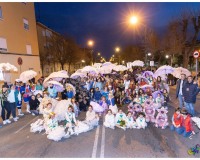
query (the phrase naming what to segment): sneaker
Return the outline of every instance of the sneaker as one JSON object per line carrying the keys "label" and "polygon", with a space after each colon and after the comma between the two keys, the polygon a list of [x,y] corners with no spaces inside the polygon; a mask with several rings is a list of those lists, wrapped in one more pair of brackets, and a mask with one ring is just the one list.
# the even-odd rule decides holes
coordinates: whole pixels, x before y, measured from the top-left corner
{"label": "sneaker", "polygon": [[6,125],[7,123],[7,121],[5,119],[3,122],[3,125]]}
{"label": "sneaker", "polygon": [[30,110],[26,110],[26,112],[31,113]]}
{"label": "sneaker", "polygon": [[32,113],[33,116],[36,116],[34,115],[36,114]]}
{"label": "sneaker", "polygon": [[6,121],[9,125],[11,122],[8,118]]}
{"label": "sneaker", "polygon": [[21,113],[17,115],[21,116],[25,116],[24,115],[23,113]]}
{"label": "sneaker", "polygon": [[16,123],[18,121],[17,118],[13,118],[13,119]]}
{"label": "sneaker", "polygon": [[20,118],[18,117],[14,117],[18,120]]}

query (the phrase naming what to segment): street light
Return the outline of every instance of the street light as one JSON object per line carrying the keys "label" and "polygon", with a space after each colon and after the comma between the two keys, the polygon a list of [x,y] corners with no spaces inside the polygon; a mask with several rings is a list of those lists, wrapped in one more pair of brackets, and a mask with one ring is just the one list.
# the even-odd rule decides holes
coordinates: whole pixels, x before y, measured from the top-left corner
{"label": "street light", "polygon": [[[92,40],[90,40],[87,42],[88,46],[92,48],[94,44],[94,41]],[[91,48],[92,61],[92,66],[94,63],[94,57],[93,50]]]}
{"label": "street light", "polygon": [[120,48],[118,47],[116,47],[115,50],[116,53],[118,53],[118,62],[120,65],[120,56],[119,51],[120,53]]}
{"label": "street light", "polygon": [[102,55],[100,54],[102,53],[98,52],[98,56]]}
{"label": "street light", "polygon": [[148,53],[148,56],[151,56],[151,53]]}
{"label": "street light", "polygon": [[169,57],[169,55],[164,56],[166,57],[167,60]]}
{"label": "street light", "polygon": [[83,63],[85,63],[85,60],[80,61]]}
{"label": "street light", "polygon": [[119,46],[118,48],[117,46],[115,49],[116,52],[119,52],[120,50]]}
{"label": "street light", "polygon": [[132,16],[131,18],[130,16],[130,24],[134,25],[138,23],[138,18],[136,16]]}

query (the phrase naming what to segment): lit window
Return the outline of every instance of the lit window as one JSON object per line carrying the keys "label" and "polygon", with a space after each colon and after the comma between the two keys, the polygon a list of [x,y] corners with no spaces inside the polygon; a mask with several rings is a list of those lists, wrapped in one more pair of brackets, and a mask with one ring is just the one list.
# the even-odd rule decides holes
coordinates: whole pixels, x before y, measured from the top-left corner
{"label": "lit window", "polygon": [[27,54],[32,54],[32,50],[31,45],[26,45]]}
{"label": "lit window", "polygon": [[3,17],[2,11],[2,7],[0,5],[0,19],[4,18]]}
{"label": "lit window", "polygon": [[29,30],[29,24],[27,19],[23,19],[24,29]]}
{"label": "lit window", "polygon": [[0,37],[0,52],[6,52],[7,50],[7,42],[5,38]]}

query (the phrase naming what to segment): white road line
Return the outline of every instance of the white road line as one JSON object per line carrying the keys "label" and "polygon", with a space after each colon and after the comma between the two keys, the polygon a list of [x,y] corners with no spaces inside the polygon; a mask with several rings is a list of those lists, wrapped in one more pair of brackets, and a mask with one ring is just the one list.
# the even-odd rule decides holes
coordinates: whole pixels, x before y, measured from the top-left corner
{"label": "white road line", "polygon": [[39,117],[36,117],[33,119],[25,125],[15,132],[15,134],[19,133],[19,132],[29,125],[30,125],[31,121],[32,122],[37,118]]}
{"label": "white road line", "polygon": [[94,143],[92,154],[92,158],[96,158],[97,149],[98,143],[99,134],[100,126],[98,126],[96,130],[95,138]]}
{"label": "white road line", "polygon": [[101,146],[100,158],[104,158],[104,154],[105,144],[105,128],[103,125],[102,129],[102,133]]}

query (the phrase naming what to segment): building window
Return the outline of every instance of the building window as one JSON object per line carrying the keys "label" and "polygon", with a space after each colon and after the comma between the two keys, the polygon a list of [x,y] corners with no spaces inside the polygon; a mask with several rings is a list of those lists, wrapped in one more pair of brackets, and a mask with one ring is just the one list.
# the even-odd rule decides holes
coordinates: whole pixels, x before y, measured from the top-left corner
{"label": "building window", "polygon": [[32,54],[32,50],[31,45],[26,45],[27,54]]}
{"label": "building window", "polygon": [[0,5],[0,19],[3,19],[2,8]]}
{"label": "building window", "polygon": [[5,38],[0,37],[0,52],[7,52],[7,42]]}
{"label": "building window", "polygon": [[27,19],[23,19],[24,29],[29,30],[29,24]]}

